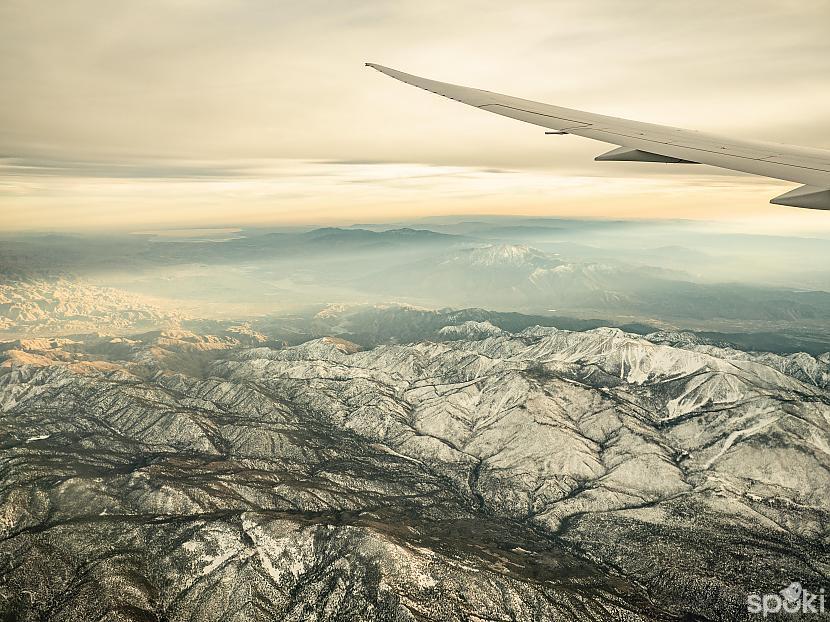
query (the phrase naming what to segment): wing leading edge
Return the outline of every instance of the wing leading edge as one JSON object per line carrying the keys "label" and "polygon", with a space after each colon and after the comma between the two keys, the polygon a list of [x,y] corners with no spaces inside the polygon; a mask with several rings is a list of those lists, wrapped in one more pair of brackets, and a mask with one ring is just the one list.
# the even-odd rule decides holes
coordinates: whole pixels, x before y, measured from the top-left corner
{"label": "wing leading edge", "polygon": [[830,209],[830,151],[826,150],[754,141],[738,140],[696,131],[628,120],[546,104],[482,90],[422,78],[372,63],[366,65],[401,81],[451,99],[491,112],[550,129],[555,133],[572,134],[612,144],[619,147],[597,157],[597,161],[636,161],[678,163],[698,163],[803,184],[802,186],[772,199],[774,204],[815,209]]}

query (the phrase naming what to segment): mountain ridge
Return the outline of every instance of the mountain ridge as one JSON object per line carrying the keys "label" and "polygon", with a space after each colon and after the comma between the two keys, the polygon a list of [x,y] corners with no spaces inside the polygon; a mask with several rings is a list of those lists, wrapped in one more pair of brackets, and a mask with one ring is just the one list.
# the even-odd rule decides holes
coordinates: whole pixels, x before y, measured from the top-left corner
{"label": "mountain ridge", "polygon": [[14,361],[0,369],[0,553],[13,563],[3,569],[5,607],[20,619],[88,619],[127,609],[150,620],[298,619],[412,620],[421,615],[446,620],[520,618],[599,620],[749,619],[744,602],[749,591],[777,590],[794,576],[816,591],[826,577],[830,474],[830,393],[754,355],[697,343],[682,349],[613,328],[574,332],[532,326],[518,332],[474,331],[465,337],[356,349],[343,340],[321,337],[296,346],[262,346],[244,329],[233,340],[174,330],[96,342],[44,340],[25,343],[25,351],[48,360]]}

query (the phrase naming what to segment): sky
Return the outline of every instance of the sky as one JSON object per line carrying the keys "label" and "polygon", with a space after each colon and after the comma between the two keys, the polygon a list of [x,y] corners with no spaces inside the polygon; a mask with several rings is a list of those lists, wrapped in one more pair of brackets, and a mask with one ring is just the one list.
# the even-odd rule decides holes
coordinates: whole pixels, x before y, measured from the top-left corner
{"label": "sky", "polygon": [[397,221],[444,214],[516,214],[601,218],[684,218],[723,221],[760,230],[830,231],[830,213],[768,205],[769,199],[794,185],[705,167],[593,162],[608,145],[572,136],[546,136],[542,128],[478,111],[405,85],[362,66],[367,60],[432,78],[594,112],[753,139],[830,148],[830,3],[825,0],[698,0],[689,3],[634,0],[473,1],[397,0],[392,2],[235,0],[143,0],[139,2],[63,0],[46,5],[26,0],[2,0],[0,12],[0,230],[84,230]]}

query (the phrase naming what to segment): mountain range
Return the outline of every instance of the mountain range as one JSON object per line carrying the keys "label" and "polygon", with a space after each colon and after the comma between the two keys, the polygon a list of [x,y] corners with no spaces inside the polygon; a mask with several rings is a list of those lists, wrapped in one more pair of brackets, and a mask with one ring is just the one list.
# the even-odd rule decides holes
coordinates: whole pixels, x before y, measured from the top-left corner
{"label": "mountain range", "polygon": [[[0,352],[0,557],[5,620],[543,620],[747,620],[746,594],[776,592],[796,579],[813,592],[827,584],[830,469],[830,358],[739,351],[690,334],[658,332],[642,336],[607,327],[578,332],[533,325],[513,332],[480,318],[432,327],[433,339],[365,347],[334,335],[288,346],[243,325],[213,336],[181,330],[7,342]],[[343,311],[333,310],[317,321],[339,323]]]}
{"label": "mountain range", "polygon": [[[268,314],[294,313],[308,306],[401,303],[432,308],[483,307],[507,312],[602,320],[607,324],[643,323],[669,329],[798,335],[800,347],[816,351],[830,344],[826,318],[830,316],[830,287],[820,287],[828,246],[810,238],[706,235],[688,225],[613,223],[518,219],[514,222],[431,224],[432,228],[325,228],[284,231],[244,231],[229,237],[165,237],[149,234],[114,236],[29,235],[5,241],[0,248],[0,323],[10,334],[27,336],[63,333],[60,318],[33,320],[40,313],[31,307],[51,289],[58,293],[73,283],[75,299],[121,299],[157,318],[156,328],[170,327],[165,317],[250,319]],[[103,325],[127,327],[104,312]],[[54,315],[67,306],[55,300]],[[763,275],[746,276],[750,267]],[[152,327],[146,323],[134,327],[139,330]]]}

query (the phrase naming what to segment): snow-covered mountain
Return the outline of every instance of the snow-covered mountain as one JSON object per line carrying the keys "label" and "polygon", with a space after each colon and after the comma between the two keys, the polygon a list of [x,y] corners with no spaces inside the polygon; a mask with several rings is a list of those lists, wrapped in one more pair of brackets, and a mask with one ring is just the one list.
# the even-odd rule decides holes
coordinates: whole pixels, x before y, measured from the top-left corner
{"label": "snow-covered mountain", "polygon": [[830,511],[830,392],[805,376],[811,361],[733,350],[664,334],[645,338],[607,327],[579,333],[535,326],[513,334],[481,321],[466,320],[438,331],[440,340],[362,348],[341,338],[321,337],[293,347],[263,347],[250,329],[216,338],[175,330],[128,337],[10,342],[1,350],[0,549],[4,562],[0,595],[9,619],[275,620],[745,620],[747,592],[775,592],[796,579],[815,593],[826,584]]}
{"label": "snow-covered mountain", "polygon": [[618,261],[582,261],[570,259],[522,245],[498,244],[494,245],[452,248],[422,259],[385,265],[353,280],[354,288],[384,295],[422,301],[426,304],[452,306],[477,306],[537,313],[551,311],[582,314],[596,313],[605,318],[631,317],[644,318],[682,319],[711,323],[715,319],[731,323],[748,320],[769,322],[808,323],[823,319],[830,311],[830,294],[825,292],[788,290],[735,284],[698,283],[685,272],[640,264],[628,264]]}
{"label": "snow-covered mountain", "polygon": [[503,244],[460,249],[448,256],[443,263],[450,265],[456,263],[488,268],[496,268],[513,267],[534,270],[538,268],[547,268],[563,264],[555,256],[524,245]]}
{"label": "snow-covered mountain", "polygon": [[437,333],[442,337],[446,339],[477,339],[487,337],[502,335],[504,331],[487,320],[483,321],[468,320],[459,325],[452,325],[441,328]]}
{"label": "snow-covered mountain", "polygon": [[507,303],[513,306],[551,306],[564,305],[571,307],[603,305],[609,299],[630,298],[629,294],[624,294],[626,286],[641,280],[650,269],[627,270],[600,264],[569,263],[561,260],[558,256],[521,245],[503,244],[456,249],[438,257],[389,268],[366,277],[366,286],[385,291],[406,293],[411,296],[437,297],[457,304],[463,301],[480,304]]}
{"label": "snow-covered mountain", "polygon": [[713,353],[720,356],[727,356],[733,359],[757,361],[778,370],[788,375],[796,378],[808,384],[812,384],[826,389],[830,388],[830,352],[826,352],[817,356],[813,356],[804,352],[783,355],[777,353],[752,351],[748,352],[736,349],[727,344],[715,342],[687,332],[660,332],[646,335],[645,338],[656,343],[662,343],[705,353]]}
{"label": "snow-covered mountain", "polygon": [[0,330],[27,335],[33,335],[80,332],[135,330],[154,328],[165,325],[174,325],[183,317],[181,313],[152,304],[146,297],[107,287],[99,287],[80,279],[59,276],[51,278],[12,278],[0,279]]}

